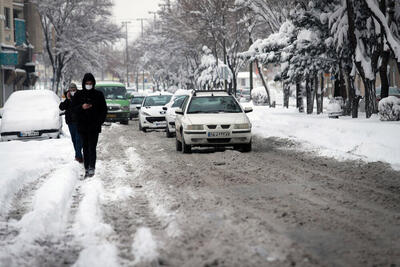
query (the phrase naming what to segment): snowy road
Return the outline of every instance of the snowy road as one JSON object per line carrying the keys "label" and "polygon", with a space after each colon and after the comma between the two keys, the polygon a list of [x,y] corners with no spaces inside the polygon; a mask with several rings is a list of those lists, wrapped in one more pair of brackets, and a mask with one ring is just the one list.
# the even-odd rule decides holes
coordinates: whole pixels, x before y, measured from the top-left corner
{"label": "snowy road", "polygon": [[[5,191],[0,189],[1,204],[0,221],[0,266],[262,266],[388,266],[400,264],[400,174],[382,163],[341,162],[293,151],[296,144],[280,139],[255,137],[254,152],[246,154],[231,150],[196,149],[192,155],[176,153],[174,139],[166,139],[163,132],[140,133],[135,122],[127,126],[114,124],[105,128],[100,140],[97,173],[93,179],[81,181],[82,167],[70,161],[70,140],[41,141],[64,148],[47,156],[53,160],[47,171],[40,165],[26,171],[29,175],[9,171],[2,174],[22,179],[18,183],[8,179],[13,188]],[[35,143],[22,143],[31,147]]]}

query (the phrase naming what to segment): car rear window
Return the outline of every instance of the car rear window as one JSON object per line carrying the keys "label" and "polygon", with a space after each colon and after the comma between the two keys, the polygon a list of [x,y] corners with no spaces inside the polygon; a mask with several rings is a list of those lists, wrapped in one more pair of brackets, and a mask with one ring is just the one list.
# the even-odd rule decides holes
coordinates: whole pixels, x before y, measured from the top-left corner
{"label": "car rear window", "polygon": [[211,96],[207,97],[193,97],[189,105],[187,113],[189,114],[200,113],[238,113],[242,112],[241,108],[232,96]]}

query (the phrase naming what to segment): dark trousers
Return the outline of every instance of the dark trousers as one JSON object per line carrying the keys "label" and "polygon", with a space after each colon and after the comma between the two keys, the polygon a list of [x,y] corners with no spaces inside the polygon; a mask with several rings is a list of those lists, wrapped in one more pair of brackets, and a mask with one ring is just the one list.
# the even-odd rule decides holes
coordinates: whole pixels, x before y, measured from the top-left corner
{"label": "dark trousers", "polygon": [[80,135],[78,132],[76,123],[70,123],[68,125],[71,137],[75,152],[75,158],[79,158],[81,159],[83,158],[82,153],[82,143]]}
{"label": "dark trousers", "polygon": [[97,132],[82,132],[80,133],[82,140],[83,144],[84,164],[85,169],[93,168],[94,170],[96,163],[96,149],[98,141],[99,133]]}

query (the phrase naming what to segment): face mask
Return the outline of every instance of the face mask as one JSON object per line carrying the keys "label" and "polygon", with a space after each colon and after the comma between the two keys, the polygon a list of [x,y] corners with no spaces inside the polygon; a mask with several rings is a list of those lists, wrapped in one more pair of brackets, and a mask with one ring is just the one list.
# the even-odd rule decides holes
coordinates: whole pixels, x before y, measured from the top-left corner
{"label": "face mask", "polygon": [[85,85],[85,87],[87,90],[91,90],[93,87],[93,85]]}
{"label": "face mask", "polygon": [[74,91],[72,91],[70,92],[71,96],[74,96],[76,92]]}

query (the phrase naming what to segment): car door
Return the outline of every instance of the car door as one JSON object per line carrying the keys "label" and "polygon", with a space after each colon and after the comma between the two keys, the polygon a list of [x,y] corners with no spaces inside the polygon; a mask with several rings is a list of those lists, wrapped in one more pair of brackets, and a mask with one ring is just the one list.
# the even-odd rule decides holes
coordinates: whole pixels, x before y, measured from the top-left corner
{"label": "car door", "polygon": [[182,136],[181,135],[180,130],[182,126],[182,120],[186,113],[187,106],[191,98],[192,97],[187,97],[183,103],[181,107],[182,111],[183,111],[184,115],[176,114],[175,125],[176,135],[178,139],[182,140]]}

